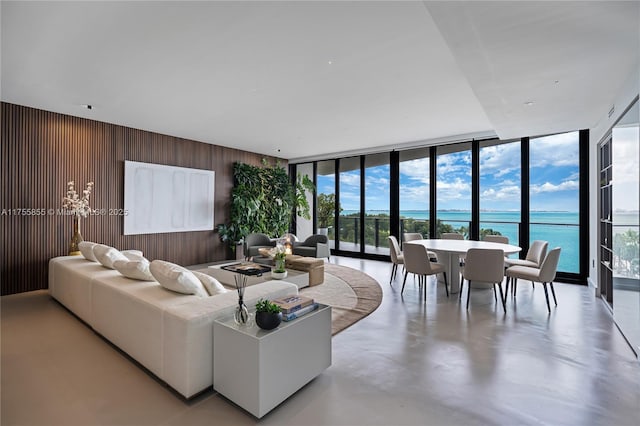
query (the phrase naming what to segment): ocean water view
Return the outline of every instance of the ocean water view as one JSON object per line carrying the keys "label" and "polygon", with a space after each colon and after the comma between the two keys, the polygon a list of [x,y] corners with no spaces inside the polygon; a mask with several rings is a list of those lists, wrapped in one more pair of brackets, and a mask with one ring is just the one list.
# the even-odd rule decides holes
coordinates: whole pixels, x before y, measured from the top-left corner
{"label": "ocean water view", "polygon": [[[558,271],[579,273],[579,216],[576,212],[540,211],[531,211],[530,216],[530,240],[544,240],[549,242],[549,248],[558,247],[562,248]],[[510,244],[519,245],[519,227],[521,220],[521,212],[493,211],[480,211],[480,229],[491,229],[509,238]],[[450,225],[457,229],[461,227],[468,228],[471,217],[471,211],[457,211],[438,211],[438,219],[442,222]],[[429,210],[400,210],[400,218],[411,218],[417,220],[428,220],[430,216]],[[388,210],[367,210],[366,215],[390,215]],[[353,210],[343,210],[342,215],[347,216],[358,212]]]}

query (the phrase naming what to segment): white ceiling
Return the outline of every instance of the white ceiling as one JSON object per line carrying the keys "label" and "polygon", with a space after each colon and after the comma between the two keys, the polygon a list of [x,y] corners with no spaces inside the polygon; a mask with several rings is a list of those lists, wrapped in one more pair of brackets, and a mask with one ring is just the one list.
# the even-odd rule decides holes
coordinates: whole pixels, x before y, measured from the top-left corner
{"label": "white ceiling", "polygon": [[[299,161],[350,152],[368,152],[389,148],[496,135],[503,139],[590,128],[607,113],[622,84],[639,64],[640,2],[402,2],[398,1],[320,2],[1,2],[2,54],[1,96],[4,101]],[[83,109],[82,104],[93,104],[93,110]]]}

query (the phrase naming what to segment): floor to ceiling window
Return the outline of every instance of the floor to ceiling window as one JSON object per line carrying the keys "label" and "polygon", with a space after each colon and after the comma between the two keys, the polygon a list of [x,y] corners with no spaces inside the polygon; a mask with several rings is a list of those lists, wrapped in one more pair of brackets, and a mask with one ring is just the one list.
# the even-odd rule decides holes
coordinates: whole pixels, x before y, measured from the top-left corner
{"label": "floor to ceiling window", "polygon": [[558,269],[559,277],[566,282],[585,282],[588,262],[588,179],[580,172],[587,173],[587,151],[581,148],[589,138],[587,130],[546,136],[505,141],[495,139],[416,148],[316,162],[317,195],[316,206],[317,227],[319,232],[327,232],[331,240],[331,247],[341,253],[372,258],[388,255],[388,235],[395,235],[401,241],[404,232],[418,232],[425,238],[439,238],[446,232],[462,233],[466,239],[481,239],[488,233],[507,236],[510,242],[523,248],[523,256],[533,240],[547,240],[550,249],[558,246],[562,248]]}
{"label": "floor to ceiling window", "polygon": [[425,238],[430,238],[430,166],[429,147],[409,150],[399,152],[399,191],[400,231],[399,236],[402,237],[403,232],[416,232],[421,234]]}
{"label": "floor to ceiling window", "polygon": [[472,172],[471,143],[461,143],[437,147],[436,195],[437,199],[436,203],[437,209],[436,213],[437,227],[437,237],[446,232],[456,232],[464,235],[466,240],[469,236],[472,202],[471,198]]}
{"label": "floor to ceiling window", "polygon": [[339,200],[342,211],[339,216],[338,221],[338,229],[339,249],[343,251],[348,251],[359,252],[361,243],[360,236],[360,215],[361,185],[360,178],[361,174],[360,165],[360,157],[340,158],[339,165]]}
{"label": "floor to ceiling window", "polygon": [[488,140],[479,142],[480,210],[480,240],[487,234],[498,234],[508,237],[511,244],[519,245],[519,239],[521,220],[521,140],[512,141]]}
{"label": "floor to ceiling window", "polygon": [[579,132],[565,133],[530,139],[530,185],[529,189],[530,203],[530,240],[544,240],[549,242],[549,250],[555,247],[561,247],[558,271],[578,273],[580,264],[579,193],[579,158]]}
{"label": "floor to ceiling window", "polygon": [[364,177],[365,185],[364,191],[365,197],[364,235],[365,241],[365,252],[385,255],[389,254],[388,236],[390,235],[390,160],[389,153],[383,153],[379,154],[365,155]]}
{"label": "floor to ceiling window", "polygon": [[317,233],[328,235],[330,247],[335,248],[335,179],[335,160],[321,161],[317,163],[316,191],[317,195],[316,202]]}

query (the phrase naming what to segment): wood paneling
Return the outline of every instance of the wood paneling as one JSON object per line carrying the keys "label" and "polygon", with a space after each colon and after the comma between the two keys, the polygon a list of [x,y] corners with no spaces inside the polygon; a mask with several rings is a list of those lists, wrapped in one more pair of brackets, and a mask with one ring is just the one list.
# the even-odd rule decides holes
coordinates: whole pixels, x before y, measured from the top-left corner
{"label": "wood paneling", "polygon": [[[6,103],[2,103],[0,162],[2,177],[2,192],[0,196],[2,246],[1,251],[1,295],[47,288],[49,258],[67,254],[72,228],[72,219],[58,214],[68,181],[73,180],[80,191],[89,180],[95,183],[90,205],[93,209],[124,209],[124,161],[128,160],[216,171],[215,200],[215,224],[228,221],[230,193],[233,185],[232,164],[237,161],[259,165],[264,156],[257,154],[130,128]],[[189,265],[225,259],[230,254],[213,231],[123,236],[123,216],[105,214],[81,220],[81,231],[85,240],[98,242],[122,249],[141,249],[149,260],[161,259],[184,265]],[[15,209],[42,209],[40,215],[28,215]]]}

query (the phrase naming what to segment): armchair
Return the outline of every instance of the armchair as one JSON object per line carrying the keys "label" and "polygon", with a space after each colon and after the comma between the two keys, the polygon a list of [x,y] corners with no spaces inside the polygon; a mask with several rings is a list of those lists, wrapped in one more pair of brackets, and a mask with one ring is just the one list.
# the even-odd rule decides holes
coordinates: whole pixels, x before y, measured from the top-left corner
{"label": "armchair", "polygon": [[254,233],[247,235],[244,241],[244,249],[245,257],[248,259],[259,255],[259,248],[271,248],[276,246],[276,241],[271,239],[267,235],[260,233]]}
{"label": "armchair", "polygon": [[328,237],[325,235],[316,234],[312,235],[302,242],[294,242],[293,249],[293,254],[302,256],[320,258],[325,258],[330,259],[330,253]]}

